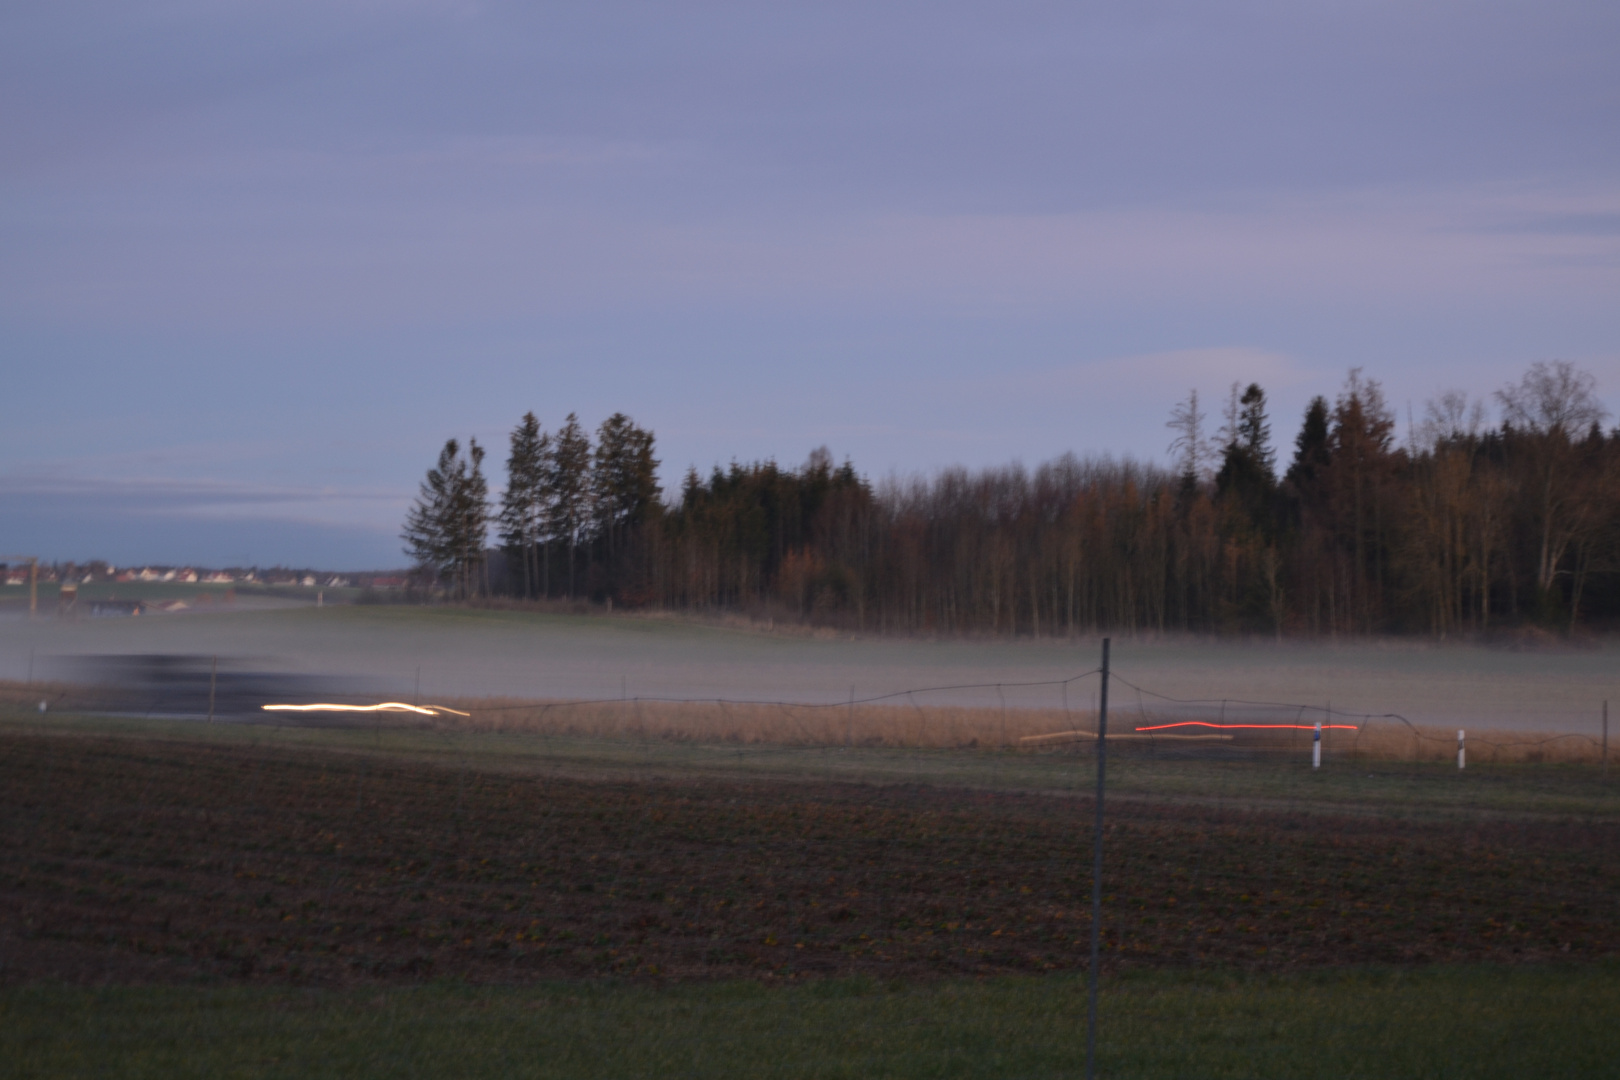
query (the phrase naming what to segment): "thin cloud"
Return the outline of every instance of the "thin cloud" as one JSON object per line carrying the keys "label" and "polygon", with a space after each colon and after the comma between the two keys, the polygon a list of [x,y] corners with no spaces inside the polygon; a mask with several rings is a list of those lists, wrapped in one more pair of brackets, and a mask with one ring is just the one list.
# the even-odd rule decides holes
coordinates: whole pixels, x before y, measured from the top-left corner
{"label": "thin cloud", "polygon": [[81,477],[34,473],[0,475],[0,501],[13,504],[26,499],[35,507],[45,505],[88,512],[209,518],[252,518],[320,524],[366,523],[368,519],[393,520],[409,502],[410,494],[398,490],[318,488],[262,485],[229,481],[138,477],[123,478]]}

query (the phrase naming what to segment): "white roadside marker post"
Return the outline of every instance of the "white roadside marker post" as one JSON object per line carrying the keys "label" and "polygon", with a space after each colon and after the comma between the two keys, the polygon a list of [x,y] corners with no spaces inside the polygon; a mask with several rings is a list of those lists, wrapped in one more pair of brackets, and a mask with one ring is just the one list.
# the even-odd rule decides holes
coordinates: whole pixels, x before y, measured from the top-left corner
{"label": "white roadside marker post", "polygon": [[1318,721],[1315,726],[1313,738],[1312,761],[1313,769],[1319,769],[1321,765],[1322,735],[1322,724]]}
{"label": "white roadside marker post", "polygon": [[1460,772],[1465,768],[1465,733],[1464,729],[1458,729],[1457,765]]}

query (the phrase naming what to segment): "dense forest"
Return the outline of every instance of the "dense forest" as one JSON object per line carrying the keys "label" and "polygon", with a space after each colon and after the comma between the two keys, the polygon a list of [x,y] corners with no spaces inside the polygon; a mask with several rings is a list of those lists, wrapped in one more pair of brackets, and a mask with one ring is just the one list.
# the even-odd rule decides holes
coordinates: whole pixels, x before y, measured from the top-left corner
{"label": "dense forest", "polygon": [[447,443],[406,525],[407,550],[437,585],[454,596],[573,597],[634,607],[738,611],[881,631],[1063,635],[1099,630],[1325,634],[1416,633],[1444,636],[1531,625],[1566,632],[1613,621],[1620,609],[1620,430],[1606,431],[1592,376],[1564,362],[1538,363],[1491,399],[1500,419],[1488,426],[1486,403],[1453,392],[1429,403],[1404,440],[1378,383],[1353,370],[1335,398],[1312,399],[1284,461],[1273,450],[1265,391],[1234,385],[1211,437],[1196,392],[1171,412],[1171,467],[1065,456],[1033,468],[958,469],[877,486],[821,448],[797,469],[762,461],[688,474],[667,500],[658,483],[654,436],[620,413],[603,422],[593,443],[573,414],[553,433],[528,414],[511,434],[507,487],[495,507],[488,504],[481,446]]}

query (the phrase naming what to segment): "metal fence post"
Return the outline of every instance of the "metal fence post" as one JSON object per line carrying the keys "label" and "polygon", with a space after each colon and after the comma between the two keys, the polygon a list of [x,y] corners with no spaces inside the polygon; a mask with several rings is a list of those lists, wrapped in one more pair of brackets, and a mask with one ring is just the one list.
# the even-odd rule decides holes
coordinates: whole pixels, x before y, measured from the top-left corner
{"label": "metal fence post", "polygon": [[1094,1080],[1096,1073],[1095,1066],[1102,888],[1101,883],[1103,845],[1107,710],[1111,639],[1105,637],[1102,642],[1102,661],[1096,749],[1096,785],[1093,872],[1092,921],[1091,927],[1086,1068],[1087,1080]]}

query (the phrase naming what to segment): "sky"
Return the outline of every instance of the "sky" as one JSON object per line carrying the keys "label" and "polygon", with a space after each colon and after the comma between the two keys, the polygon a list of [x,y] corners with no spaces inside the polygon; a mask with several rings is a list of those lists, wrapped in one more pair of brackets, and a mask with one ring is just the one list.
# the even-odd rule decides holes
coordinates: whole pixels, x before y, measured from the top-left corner
{"label": "sky", "polygon": [[1196,387],[1212,412],[1235,379],[1264,386],[1283,458],[1311,395],[1334,395],[1353,366],[1380,382],[1402,418],[1448,388],[1488,397],[1537,361],[1567,359],[1595,375],[1603,401],[1620,408],[1620,11],[1614,2],[920,2],[515,4],[416,0],[61,2],[0,8],[0,548],[62,560],[378,568],[404,564],[397,533],[417,483],[447,437],[478,437],[496,462],[525,410],[553,429],[572,411],[590,428],[620,410],[655,431],[665,484],[734,459],[798,463],[821,444],[874,479],[1078,453],[1167,461],[1169,410]]}

